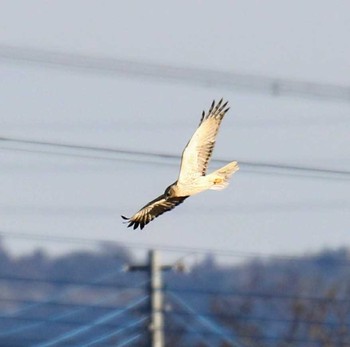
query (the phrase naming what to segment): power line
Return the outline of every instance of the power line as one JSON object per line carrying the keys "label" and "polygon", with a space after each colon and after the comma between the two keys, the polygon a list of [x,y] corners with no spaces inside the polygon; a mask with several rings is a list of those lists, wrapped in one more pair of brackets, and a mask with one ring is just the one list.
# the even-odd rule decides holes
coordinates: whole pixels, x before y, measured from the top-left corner
{"label": "power line", "polygon": [[[54,315],[56,316],[46,318],[45,320],[35,319],[30,319],[26,318],[18,317],[18,314],[25,312],[34,308],[37,309],[42,306],[50,304],[50,300],[52,300],[52,298],[63,297],[68,293],[67,289],[57,295],[52,296],[52,297],[40,302],[34,302],[22,307],[14,312],[10,315],[3,316],[5,315],[0,316],[0,319],[23,320],[31,322],[29,324],[0,332],[0,336],[7,336],[21,332],[36,329],[45,324],[49,323],[54,324],[54,323],[59,324],[72,324],[75,322],[68,321],[62,322],[62,318],[66,318],[82,312],[93,307],[101,307],[96,304],[107,302],[114,298],[115,294],[108,296],[96,301],[94,305],[87,306],[81,305],[76,308],[60,314]],[[95,283],[99,283],[100,281],[110,277],[105,275],[92,282]],[[87,284],[84,284],[75,289],[75,291],[80,290],[88,286]],[[116,306],[112,309],[114,310],[118,309]],[[69,293],[71,294],[74,290],[70,290]],[[141,284],[144,285],[145,281]],[[79,321],[78,324],[82,324]],[[119,308],[121,310],[124,308]]]}
{"label": "power line", "polygon": [[307,296],[291,294],[286,293],[282,294],[263,292],[242,292],[234,290],[220,290],[204,288],[166,288],[165,291],[172,294],[179,293],[183,293],[196,295],[211,296],[219,296],[224,297],[230,296],[234,297],[259,298],[265,300],[290,300],[309,301],[322,303],[345,304],[350,304],[350,298],[331,298],[316,296]]}
{"label": "power line", "polygon": [[350,101],[350,87],[329,84],[278,78],[273,78],[256,75],[242,74],[229,71],[223,71],[192,67],[186,67],[114,58],[70,53],[27,47],[20,47],[5,45],[0,45],[0,59],[5,62],[21,64],[29,64],[41,67],[56,68],[111,76],[112,75],[163,82],[189,84],[208,88],[219,87],[231,90],[240,90],[257,92],[277,96],[281,95],[292,96],[297,96]]}
{"label": "power line", "polygon": [[[54,300],[58,298],[62,298],[76,291],[78,291],[85,288],[90,286],[90,284],[82,284],[77,288],[72,289],[68,290],[65,290],[48,298],[47,297],[44,301],[36,302],[32,302],[25,306],[11,313],[12,316],[25,312],[29,310],[36,309],[41,306],[44,305],[50,304],[52,300]],[[92,283],[97,284],[116,275],[118,273],[115,271],[104,274],[93,280]],[[13,278],[9,280],[17,280],[23,281],[23,278],[20,280],[17,276],[17,279]],[[1,298],[0,301],[4,301]],[[1,279],[1,274],[0,276],[0,281]]]}
{"label": "power line", "polygon": [[[202,331],[199,330],[195,328],[194,327],[192,324],[190,325],[185,321],[184,320],[179,318],[177,312],[175,312],[175,314],[170,318],[173,320],[174,320],[182,325],[186,331],[192,334],[198,335],[198,337],[203,345],[207,347],[211,347],[210,346],[209,342],[204,338],[206,337],[202,335]],[[168,328],[167,331],[169,331],[169,330]],[[171,332],[173,329],[170,330]]]}
{"label": "power line", "polygon": [[[221,314],[207,314],[196,312],[196,314],[204,319],[208,319],[209,317],[216,318],[234,318],[235,321],[260,320],[267,322],[277,322],[282,324],[295,322],[295,320],[289,319],[283,319],[262,317],[246,316],[244,317],[240,315],[234,316],[227,315]],[[76,325],[81,325],[86,323],[82,321],[60,321],[56,322],[42,318],[37,318],[26,317],[22,318],[15,318],[16,321],[28,321],[41,322],[53,324],[59,324],[67,326]],[[348,326],[348,324],[337,323],[333,322],[321,321],[315,321],[302,319],[298,319],[297,322],[304,325],[319,325],[332,328],[343,327]],[[118,330],[101,336],[95,341],[95,338],[93,341],[98,342],[117,335],[133,326],[133,322],[131,325],[127,324],[120,326]],[[193,312],[188,312],[172,311],[171,313],[178,316],[193,316]],[[104,323],[98,326],[101,327],[115,329],[116,324],[108,323]],[[199,334],[197,335],[202,335],[204,333],[202,331],[193,330]],[[145,311],[133,310],[133,312],[145,313]],[[142,318],[141,321],[147,320],[146,318]],[[169,315],[169,310],[165,312]],[[181,324],[185,322],[179,320]],[[227,332],[222,332],[226,336]],[[204,335],[208,334],[205,331]],[[215,335],[219,332],[214,332]],[[135,322],[135,326],[138,322]],[[170,330],[166,329],[168,331]],[[189,331],[191,333],[193,332]]]}
{"label": "power line", "polygon": [[49,284],[63,286],[84,286],[94,288],[99,288],[106,289],[104,288],[123,289],[141,289],[144,287],[137,285],[131,285],[119,283],[97,283],[93,281],[89,282],[83,281],[79,281],[63,279],[45,278],[36,278],[32,277],[18,276],[9,274],[7,275],[0,275],[0,281],[23,282],[30,283]]}
{"label": "power line", "polygon": [[[44,340],[43,336],[26,336],[25,339],[25,344],[21,337],[20,336],[18,337],[14,337],[2,340],[0,340],[1,346],[13,347],[14,346],[29,346],[33,347],[33,346],[38,344]],[[64,343],[64,347],[80,347],[80,345],[78,345],[76,341],[67,341]],[[103,347],[115,347],[115,343],[110,343],[108,344],[103,344]]]}
{"label": "power line", "polygon": [[[75,328],[78,326],[87,325],[91,322],[83,319],[61,319],[58,315],[52,318],[51,317],[47,318],[35,317],[12,317],[4,316],[0,315],[0,321],[10,321],[18,323],[21,322],[27,322],[29,325],[19,326],[9,333],[7,334],[5,330],[3,335],[1,333],[1,337],[17,334],[17,333],[30,330],[35,330],[40,327],[50,325],[62,325],[66,328],[70,326]],[[115,329],[116,324],[111,323],[108,322],[97,325],[100,327],[106,328]],[[146,310],[142,309],[134,309],[132,313],[137,313],[144,314]],[[125,306],[121,307],[118,307],[114,310],[109,311],[124,310]],[[27,329],[20,329],[22,328],[29,328]],[[124,325],[121,327],[125,327]],[[15,331],[15,329],[19,329]]]}
{"label": "power line", "polygon": [[117,347],[122,347],[126,346],[132,342],[137,341],[135,340],[141,339],[139,338],[143,335],[141,334],[137,334],[123,341],[116,346]]}
{"label": "power line", "polygon": [[[29,317],[13,316],[5,314],[0,314],[0,320],[22,321],[29,322],[34,322],[46,324],[80,325],[85,323],[85,321],[77,320],[65,320],[61,319],[86,310],[95,310],[107,311],[122,310],[125,306],[105,305],[96,305],[99,303],[110,301],[110,297],[99,300],[92,304],[85,304],[72,302],[70,303],[63,303],[57,302],[53,304],[53,306],[66,307],[72,308],[76,307],[82,310],[73,309],[57,316],[41,318],[39,317]],[[198,314],[206,318],[227,319],[233,319],[236,321],[253,321],[272,322],[284,324],[288,323],[289,324],[295,322],[295,319],[264,316],[248,315],[220,312],[207,312],[197,311]],[[350,323],[341,323],[333,321],[324,321],[308,319],[298,319],[298,323],[309,325],[316,325],[334,328],[339,327],[350,327]],[[191,316],[192,313],[175,310],[171,310],[172,314],[183,317]],[[0,301],[13,302],[22,302],[21,299],[8,299],[0,298]],[[146,313],[146,309],[137,309],[132,311],[142,314]],[[114,328],[116,324],[106,323],[102,326],[110,328]],[[328,302],[329,304],[337,304],[336,299]],[[169,314],[169,310],[165,309],[163,314]],[[46,304],[44,306],[52,306],[52,303]],[[27,303],[33,301],[25,300],[23,302]],[[341,304],[345,304],[342,301]]]}
{"label": "power line", "polygon": [[[25,145],[26,148],[19,148],[0,147],[4,149],[39,153],[40,154],[59,155],[86,158],[94,160],[111,160],[139,162],[150,164],[163,165],[179,165],[182,156],[170,154],[113,148],[71,144],[65,143],[14,138],[0,137],[0,144],[14,144]],[[238,160],[243,172],[258,173],[263,173],[279,175],[297,176],[328,179],[346,180],[350,180],[350,171],[321,168],[283,164],[244,161]],[[79,151],[74,153],[68,152],[55,152],[51,150],[39,151],[35,148],[27,148],[30,145],[35,147],[54,148],[58,148],[70,151]],[[212,162],[222,165],[227,163],[229,160],[221,160],[213,159]],[[102,153],[109,156],[101,156]],[[89,153],[94,153],[91,157]]]}
{"label": "power line", "polygon": [[[0,315],[0,319],[10,318],[8,319],[16,318],[17,314],[28,310],[27,306],[31,308],[37,308],[41,306],[56,308],[68,308],[85,309],[89,310],[90,309],[95,311],[98,310],[104,311],[108,310],[121,309],[121,306],[111,305],[101,305],[99,303],[110,302],[113,296],[115,299],[115,294],[107,298],[106,297],[93,303],[70,302],[66,302],[52,301],[46,299],[42,301],[30,299],[25,299],[16,297],[10,298],[0,297],[0,302],[20,304],[25,305],[24,310],[21,308],[13,313],[7,314],[6,315],[2,314]],[[147,282],[143,282],[142,286],[148,283]],[[129,291],[129,288],[124,289]]]}
{"label": "power line", "polygon": [[109,313],[100,317],[96,319],[92,322],[86,325],[81,326],[81,327],[65,333],[51,340],[33,347],[49,347],[70,339],[78,335],[80,335],[94,328],[123,314],[129,310],[134,308],[146,300],[148,296],[146,295],[132,302],[123,309],[121,310],[116,310],[115,312]]}
{"label": "power line", "polygon": [[[350,323],[342,323],[331,321],[324,321],[308,319],[296,319],[298,320],[293,319],[272,317],[261,316],[251,315],[247,315],[227,313],[200,312],[196,312],[201,316],[206,318],[227,319],[232,319],[235,321],[252,321],[271,322],[285,324],[291,324],[297,322],[300,324],[309,325],[314,325],[327,327],[334,328],[345,327],[350,328]],[[176,310],[177,311],[172,310],[171,313],[180,316],[190,316],[191,314],[187,312],[183,312]]]}
{"label": "power line", "polygon": [[[148,317],[142,317],[132,322],[125,325],[125,326],[120,328],[115,331],[108,333],[93,339],[94,340],[87,342],[89,343],[80,344],[80,347],[89,347],[95,345],[95,344],[103,342],[124,332],[129,329],[139,325],[141,323],[148,319],[146,318]],[[125,346],[131,342],[135,341],[137,339],[141,336],[141,334],[137,334],[132,337],[125,340],[116,346]]]}
{"label": "power line", "polygon": [[[350,327],[350,323],[344,323],[333,321],[324,321],[301,318],[301,319],[280,318],[264,316],[248,315],[225,313],[220,312],[218,313],[197,311],[197,314],[208,319],[232,319],[235,321],[245,322],[250,321],[259,321],[269,323],[291,324],[296,322],[303,325],[310,325],[327,327],[331,328]],[[46,318],[36,317],[13,317],[6,315],[0,315],[0,320],[5,321],[10,321],[38,323],[38,325],[54,325],[77,326],[81,326],[82,324],[86,324],[89,322],[82,320],[68,320],[62,319],[64,314]],[[184,312],[177,310],[171,310],[171,313],[180,317],[188,317],[193,315],[189,312]],[[107,311],[123,310],[126,306],[110,306]],[[105,323],[98,326],[102,327],[114,329],[116,324],[112,323]],[[144,314],[146,313],[146,309],[133,309],[133,313]],[[23,331],[21,328],[20,330],[12,332],[8,334],[1,334],[1,336],[9,335]],[[164,310],[164,314],[169,314],[169,309]],[[85,309],[91,309],[88,304]],[[34,329],[34,325],[30,327],[32,331]]]}
{"label": "power line", "polygon": [[234,334],[228,332],[217,324],[206,317],[203,316],[199,314],[184,300],[179,296],[173,293],[171,293],[171,297],[173,298],[204,326],[219,336],[225,341],[231,344],[235,347],[243,347],[243,345],[237,341],[236,336],[234,336]]}
{"label": "power line", "polygon": [[[324,179],[329,180],[346,181],[350,179],[350,172],[345,170],[337,170],[288,165],[268,163],[255,162],[239,161],[240,168],[246,173],[285,176]],[[174,166],[174,165],[178,166],[179,162],[171,160],[161,161],[157,160],[156,157],[151,158],[143,157],[138,158],[131,154],[130,157],[111,157],[92,155],[71,153],[67,152],[66,153],[47,150],[30,149],[11,147],[1,147],[0,150],[15,152],[22,152],[45,155],[50,155],[66,157],[71,157],[85,159],[107,161],[118,161],[159,166],[169,165]],[[213,159],[212,162],[218,164],[227,164],[228,160],[219,160]],[[160,155],[159,158],[165,158],[167,155]],[[23,166],[19,169],[23,170]]]}
{"label": "power line", "polygon": [[[319,339],[315,338],[316,339],[311,339],[300,337],[292,337],[277,335],[268,335],[248,334],[236,333],[236,336],[242,339],[245,339],[249,341],[282,341],[288,343],[303,343],[303,346],[305,346],[305,343],[313,345],[319,347],[321,343]],[[339,347],[341,346],[347,347],[350,345],[350,341],[341,341],[327,340],[330,346],[335,346]],[[180,333],[182,332],[182,329],[165,328],[165,332]],[[211,331],[206,330],[201,332],[204,336],[210,336],[217,335],[216,333]],[[223,333],[222,336],[230,336],[230,333]],[[198,332],[187,332],[193,334],[198,334]]]}

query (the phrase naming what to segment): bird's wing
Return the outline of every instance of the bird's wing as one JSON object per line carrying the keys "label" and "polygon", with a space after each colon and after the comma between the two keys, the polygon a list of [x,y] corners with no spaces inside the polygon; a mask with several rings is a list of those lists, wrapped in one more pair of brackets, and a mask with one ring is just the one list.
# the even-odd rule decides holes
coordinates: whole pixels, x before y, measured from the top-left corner
{"label": "bird's wing", "polygon": [[128,228],[133,226],[133,229],[137,229],[139,226],[142,230],[146,224],[147,224],[157,217],[166,212],[171,210],[175,207],[183,202],[188,196],[180,197],[176,197],[165,199],[164,193],[163,194],[147,204],[131,217],[129,218],[122,216],[123,219],[127,220],[128,224]]}
{"label": "bird's wing", "polygon": [[214,100],[207,114],[203,111],[201,120],[199,126],[183,151],[178,183],[185,183],[193,179],[206,174],[207,169],[215,143],[217,134],[222,120],[224,116],[229,109],[226,102],[224,104],[222,98],[216,105]]}

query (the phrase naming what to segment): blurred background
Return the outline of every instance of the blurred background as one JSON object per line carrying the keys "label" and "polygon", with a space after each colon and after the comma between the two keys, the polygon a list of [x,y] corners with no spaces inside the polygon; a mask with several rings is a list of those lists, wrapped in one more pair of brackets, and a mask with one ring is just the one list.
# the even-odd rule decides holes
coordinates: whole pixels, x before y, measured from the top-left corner
{"label": "blurred background", "polygon": [[[350,346],[349,274],[350,220],[350,46],[347,38],[350,31],[350,4],[347,0],[325,1],[197,1],[163,2],[65,1],[55,2],[39,1],[3,1],[0,5],[0,286],[0,340],[2,346],[54,345],[147,346],[149,333],[149,272],[122,273],[124,264],[147,264],[147,252],[151,249],[161,252],[160,264],[185,266],[187,273],[165,272],[164,324],[165,346]],[[142,232],[127,229],[119,215],[130,216],[160,193],[177,178],[182,150],[198,125],[202,110],[207,110],[213,99],[229,100],[231,108],[221,127],[210,168],[215,169],[232,160],[241,163],[227,190],[200,194],[146,226]]]}

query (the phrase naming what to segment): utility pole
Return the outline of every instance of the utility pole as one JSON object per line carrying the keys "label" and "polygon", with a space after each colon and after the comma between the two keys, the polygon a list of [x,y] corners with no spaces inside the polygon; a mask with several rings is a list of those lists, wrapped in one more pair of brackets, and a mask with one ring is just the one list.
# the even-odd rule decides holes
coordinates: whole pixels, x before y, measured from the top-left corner
{"label": "utility pole", "polygon": [[148,265],[130,265],[126,267],[126,271],[146,271],[149,279],[148,291],[149,295],[149,304],[150,318],[148,328],[149,335],[147,347],[164,347],[164,323],[163,314],[164,310],[163,289],[162,272],[171,270],[175,268],[182,269],[184,267],[178,264],[174,266],[170,265],[161,265],[160,256],[159,252],[155,250],[150,250],[148,256]]}

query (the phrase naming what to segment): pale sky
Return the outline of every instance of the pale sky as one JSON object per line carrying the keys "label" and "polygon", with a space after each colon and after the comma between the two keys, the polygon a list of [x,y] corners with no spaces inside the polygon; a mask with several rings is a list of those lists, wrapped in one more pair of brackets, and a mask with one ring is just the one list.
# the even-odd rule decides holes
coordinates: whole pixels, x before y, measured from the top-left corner
{"label": "pale sky", "polygon": [[[350,30],[350,1],[326,1],[194,1],[102,2],[82,1],[2,1],[0,5],[0,137],[26,139],[179,155],[198,124],[202,110],[208,108],[212,100],[224,97],[232,106],[222,125],[213,158],[249,162],[281,164],[350,171],[350,101],[288,96],[274,97],[270,95],[224,88],[177,83],[45,67],[1,59],[1,47],[10,46],[38,49],[189,67],[350,86],[350,48],[348,37]],[[178,177],[177,164],[90,159],[16,151],[14,144],[0,143],[0,231],[105,240],[150,245],[162,245],[292,255],[350,245],[350,180],[335,177],[321,178],[254,173],[242,166],[225,191],[207,192],[187,200],[184,204],[154,221],[139,233],[126,228],[120,218],[121,214],[129,216],[158,195]],[[6,238],[5,242],[14,253],[23,253],[39,246],[56,253],[81,246]],[[18,146],[27,150],[34,147]]]}

